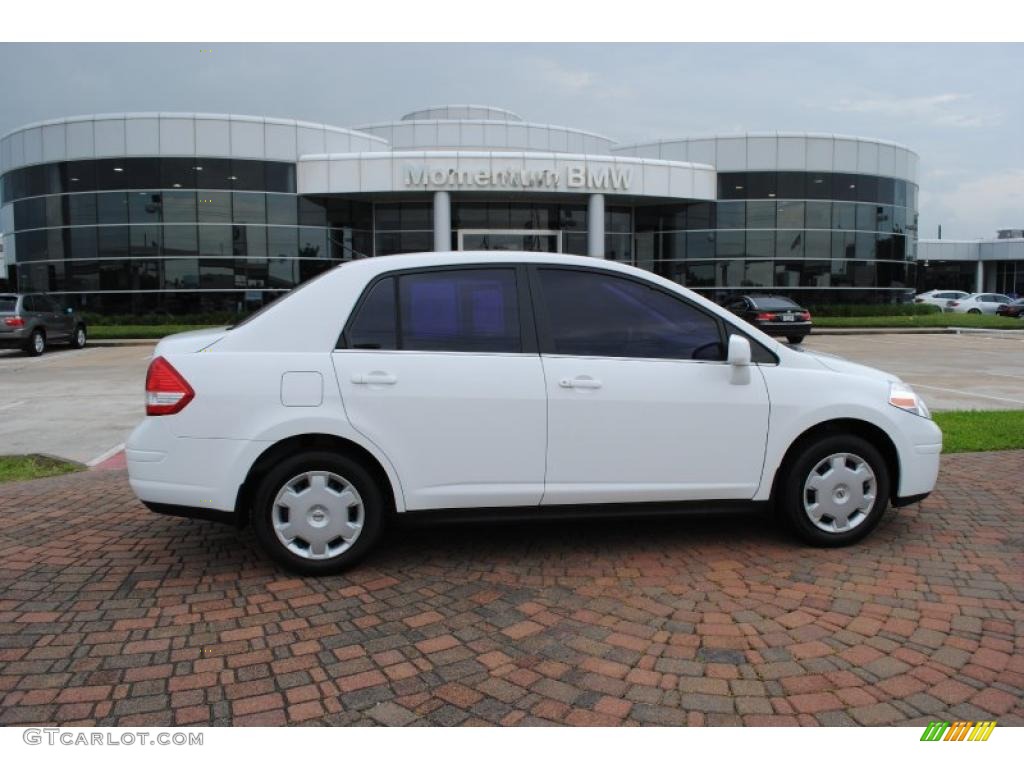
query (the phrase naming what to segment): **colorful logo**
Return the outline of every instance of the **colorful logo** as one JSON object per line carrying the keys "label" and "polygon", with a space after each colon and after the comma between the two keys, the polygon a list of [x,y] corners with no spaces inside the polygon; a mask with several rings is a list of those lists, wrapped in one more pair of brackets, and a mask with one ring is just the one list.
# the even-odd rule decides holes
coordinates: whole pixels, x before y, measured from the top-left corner
{"label": "colorful logo", "polygon": [[976,723],[969,721],[959,721],[951,723],[942,721],[932,721],[925,729],[920,741],[987,741],[997,724],[997,721],[980,721]]}

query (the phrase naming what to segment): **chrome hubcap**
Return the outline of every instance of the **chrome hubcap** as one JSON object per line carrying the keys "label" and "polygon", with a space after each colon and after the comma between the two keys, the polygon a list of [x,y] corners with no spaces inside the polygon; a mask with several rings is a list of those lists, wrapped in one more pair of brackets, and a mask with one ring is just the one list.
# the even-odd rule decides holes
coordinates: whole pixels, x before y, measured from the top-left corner
{"label": "chrome hubcap", "polygon": [[363,502],[356,488],[342,476],[326,471],[310,471],[295,476],[283,485],[275,498],[272,513],[272,521],[275,533],[281,543],[291,552],[305,559],[320,560],[334,557],[349,549],[360,535],[364,521],[364,509]]}
{"label": "chrome hubcap", "polygon": [[43,352],[45,342],[43,336],[40,334],[36,334],[34,337],[34,348],[36,352]]}
{"label": "chrome hubcap", "polygon": [[876,500],[877,484],[875,475],[869,464],[861,457],[848,453],[837,453],[824,458],[811,470],[804,484],[803,501],[805,512],[816,527],[830,533],[843,533],[854,529],[865,521]]}
{"label": "chrome hubcap", "polygon": [[84,331],[80,329],[77,333],[77,342],[79,346],[84,346],[86,339]]}

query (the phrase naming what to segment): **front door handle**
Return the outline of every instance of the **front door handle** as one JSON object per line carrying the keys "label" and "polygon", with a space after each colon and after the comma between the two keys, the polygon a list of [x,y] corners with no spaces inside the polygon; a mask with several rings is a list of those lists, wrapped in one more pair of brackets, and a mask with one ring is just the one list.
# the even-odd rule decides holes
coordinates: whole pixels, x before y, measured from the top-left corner
{"label": "front door handle", "polygon": [[602,388],[602,382],[589,376],[579,376],[572,379],[564,378],[559,381],[559,386],[563,388],[586,390],[592,390]]}
{"label": "front door handle", "polygon": [[375,385],[393,385],[397,383],[397,378],[395,375],[380,371],[374,371],[369,373],[353,375],[351,380],[354,384]]}

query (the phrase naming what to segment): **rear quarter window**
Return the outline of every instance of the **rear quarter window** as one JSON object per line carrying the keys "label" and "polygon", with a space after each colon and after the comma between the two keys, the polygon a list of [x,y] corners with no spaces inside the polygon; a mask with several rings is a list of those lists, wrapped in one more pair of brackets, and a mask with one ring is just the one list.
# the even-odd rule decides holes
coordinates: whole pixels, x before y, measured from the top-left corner
{"label": "rear quarter window", "polygon": [[17,297],[0,297],[0,312],[15,312],[17,307]]}

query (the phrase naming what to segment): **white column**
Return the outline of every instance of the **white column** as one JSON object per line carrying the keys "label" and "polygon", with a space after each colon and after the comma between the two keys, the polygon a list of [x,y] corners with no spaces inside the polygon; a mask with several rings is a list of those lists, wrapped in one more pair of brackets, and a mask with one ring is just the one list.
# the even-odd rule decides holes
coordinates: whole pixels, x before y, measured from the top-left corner
{"label": "white column", "polygon": [[976,285],[975,292],[985,292],[984,281],[984,262],[979,258],[976,269]]}
{"label": "white column", "polygon": [[451,223],[450,194],[445,191],[436,191],[433,200],[434,234],[434,250],[438,252],[446,252],[451,250]]}
{"label": "white column", "polygon": [[604,196],[600,194],[591,194],[588,201],[587,223],[588,227],[588,256],[599,258],[605,258],[605,217]]}

